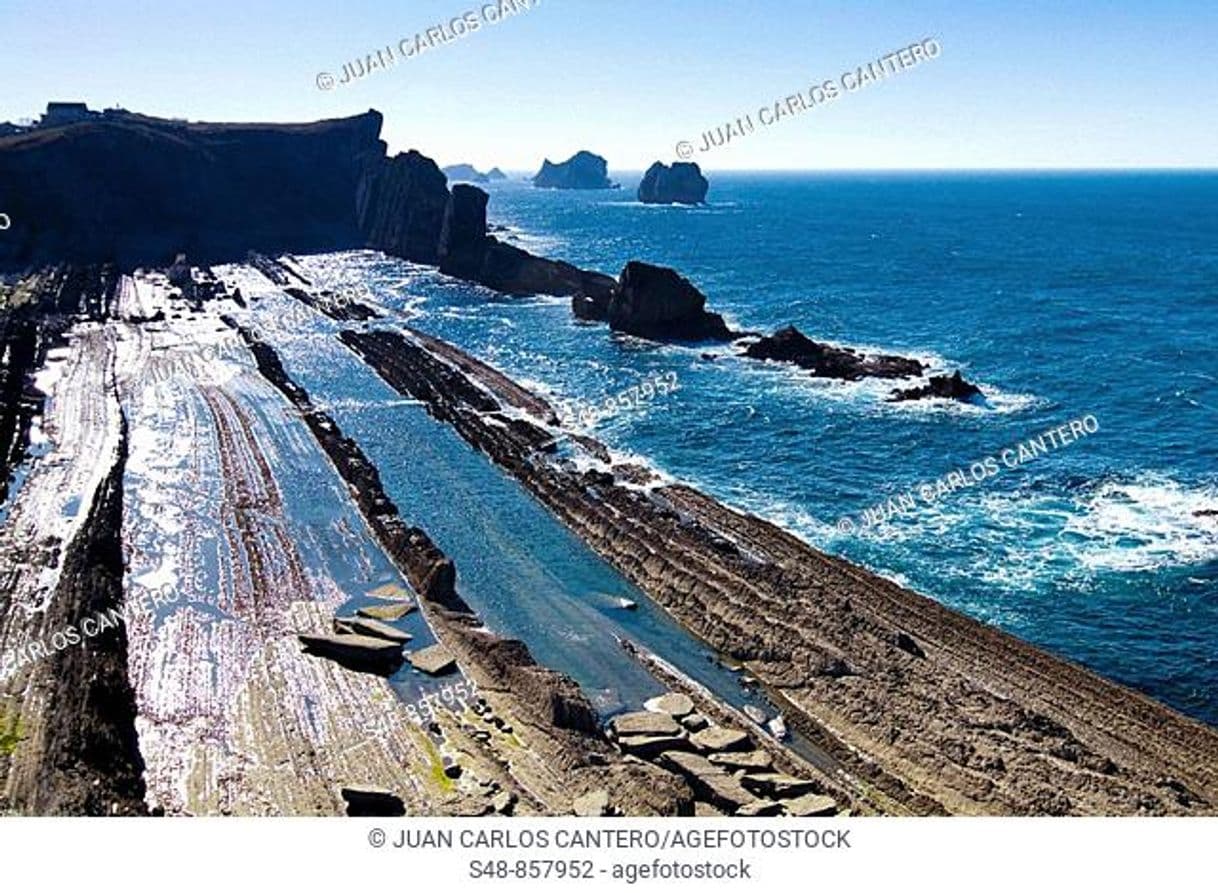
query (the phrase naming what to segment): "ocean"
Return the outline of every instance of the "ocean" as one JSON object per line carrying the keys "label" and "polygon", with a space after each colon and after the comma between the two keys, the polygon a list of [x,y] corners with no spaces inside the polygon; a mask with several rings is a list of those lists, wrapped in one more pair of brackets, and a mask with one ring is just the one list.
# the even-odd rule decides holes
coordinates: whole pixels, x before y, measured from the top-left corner
{"label": "ocean", "polygon": [[[545,393],[614,449],[781,525],[817,545],[1213,724],[1218,724],[1218,515],[1218,451],[1218,175],[1203,173],[713,174],[706,208],[643,206],[633,199],[638,176],[621,176],[621,191],[567,192],[536,190],[517,180],[490,185],[489,217],[499,237],[539,253],[614,274],[631,258],[672,266],[696,284],[735,328],[764,332],[791,323],[816,340],[919,357],[941,372],[959,369],[987,395],[980,407],[939,401],[894,404],[884,400],[893,383],[820,381],[799,370],[745,360],[729,345],[655,345],[573,320],[566,298],[508,298],[439,276],[435,271],[362,251],[308,259],[317,279],[365,283],[378,301]],[[571,548],[521,527],[508,531],[514,550]],[[1073,438],[1030,441],[1063,424]],[[487,549],[472,524],[467,552]]]}

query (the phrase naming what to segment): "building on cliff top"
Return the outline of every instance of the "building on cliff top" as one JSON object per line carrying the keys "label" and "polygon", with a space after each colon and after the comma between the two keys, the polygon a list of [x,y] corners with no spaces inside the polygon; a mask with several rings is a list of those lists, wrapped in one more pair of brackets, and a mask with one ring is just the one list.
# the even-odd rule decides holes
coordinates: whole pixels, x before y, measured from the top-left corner
{"label": "building on cliff top", "polygon": [[55,127],[84,121],[96,116],[97,113],[91,111],[85,102],[49,102],[46,111],[42,116],[38,124],[39,127]]}

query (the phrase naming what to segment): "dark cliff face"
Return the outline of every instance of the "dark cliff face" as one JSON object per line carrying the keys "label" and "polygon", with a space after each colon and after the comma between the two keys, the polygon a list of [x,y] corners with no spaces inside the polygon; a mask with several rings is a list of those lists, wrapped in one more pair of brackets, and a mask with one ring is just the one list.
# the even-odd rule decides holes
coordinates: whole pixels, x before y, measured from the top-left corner
{"label": "dark cliff face", "polygon": [[606,159],[587,151],[580,151],[564,162],[556,164],[546,159],[541,169],[532,179],[533,185],[540,188],[573,189],[608,189],[614,186],[607,176],[608,168]]}
{"label": "dark cliff face", "polygon": [[680,203],[685,204],[700,204],[704,202],[710,184],[702,174],[697,163],[684,163],[678,162],[669,167],[657,161],[645,173],[637,192],[638,199],[643,203],[664,204]]}
{"label": "dark cliff face", "polygon": [[503,243],[488,235],[486,223],[487,193],[472,185],[455,184],[445,213],[440,242],[440,270],[444,273],[478,283],[507,294],[546,294],[559,295],[592,294],[607,297],[615,282],[612,278],[598,273],[582,270],[568,263],[537,257],[517,247]]}
{"label": "dark cliff face", "polygon": [[11,217],[12,227],[0,233],[0,270],[66,262],[115,264],[120,268],[167,265],[182,254],[194,265],[244,260],[248,254],[314,253],[367,247],[419,263],[438,265],[447,273],[511,294],[605,294],[613,279],[538,257],[486,235],[486,192],[458,183],[450,194],[445,175],[431,159],[413,150],[389,158],[380,138],[382,115],[374,111],[354,117],[306,124],[191,124],[135,115],[97,120],[0,139],[0,208]]}
{"label": "dark cliff face", "polygon": [[359,229],[367,246],[419,263],[436,264],[440,258],[439,243],[449,196],[446,178],[434,161],[413,150],[389,159],[381,159],[372,165],[367,176],[360,181],[356,199]]}
{"label": "dark cliff face", "polygon": [[66,261],[95,263],[113,261],[124,267],[170,262],[178,252],[202,262],[241,258],[248,250],[309,252],[364,245],[355,197],[384,163],[384,144],[379,141],[381,114],[373,111],[356,117],[305,124],[189,124],[134,115],[121,119],[92,121],[0,139],[0,204],[13,222],[0,238],[0,268]]}

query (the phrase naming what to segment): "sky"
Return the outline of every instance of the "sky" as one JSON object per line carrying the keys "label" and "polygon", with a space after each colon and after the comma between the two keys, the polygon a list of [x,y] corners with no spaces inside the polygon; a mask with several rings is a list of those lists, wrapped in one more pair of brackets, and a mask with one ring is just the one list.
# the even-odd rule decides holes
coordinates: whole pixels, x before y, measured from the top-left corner
{"label": "sky", "polygon": [[[347,116],[375,108],[385,115],[384,137],[394,152],[416,147],[442,164],[465,162],[527,172],[586,148],[608,158],[611,170],[629,171],[676,159],[678,142],[687,141],[704,170],[778,170],[1218,167],[1218,81],[1212,58],[1218,43],[1218,0],[1169,0],[857,2],[634,0],[533,0],[489,0],[520,5],[518,15],[482,14],[488,0],[193,0],[0,0],[0,120],[36,117],[49,100],[73,100],[192,120],[300,121]],[[929,37],[938,42],[940,55],[850,92],[841,86],[844,73]],[[827,80],[839,84],[837,99],[774,120],[773,103]],[[389,46],[397,62],[327,91],[316,86],[322,71],[342,80],[343,67]],[[414,35],[470,13],[479,27],[418,52]],[[748,116],[753,130],[701,153],[705,133]]]}

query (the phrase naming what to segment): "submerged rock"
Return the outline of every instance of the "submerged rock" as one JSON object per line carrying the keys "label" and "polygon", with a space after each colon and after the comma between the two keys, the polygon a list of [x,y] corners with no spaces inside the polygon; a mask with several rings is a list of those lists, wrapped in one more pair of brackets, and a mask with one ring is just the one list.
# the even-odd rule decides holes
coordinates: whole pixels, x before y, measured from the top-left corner
{"label": "submerged rock", "polygon": [[681,203],[686,204],[700,204],[704,202],[709,186],[698,165],[691,162],[676,162],[670,167],[657,161],[646,172],[638,188],[638,200],[644,203],[661,204]]}
{"label": "submerged rock", "polygon": [[769,336],[763,337],[746,348],[745,355],[754,359],[791,363],[808,370],[815,376],[854,381],[869,377],[884,378],[901,378],[921,375],[924,370],[923,364],[915,359],[891,355],[864,355],[847,348],[836,347],[810,339],[793,326],[788,326]]}
{"label": "submerged rock", "polygon": [[602,157],[587,151],[580,151],[565,161],[557,164],[545,159],[540,170],[532,179],[533,186],[540,188],[571,189],[605,189],[614,188],[616,184],[612,183],[607,176],[607,161]]}
{"label": "submerged rock", "polygon": [[894,390],[889,397],[889,402],[897,402],[931,398],[953,399],[963,402],[971,402],[983,397],[983,393],[978,387],[963,379],[958,369],[952,376],[931,376],[928,384],[918,387]]}

